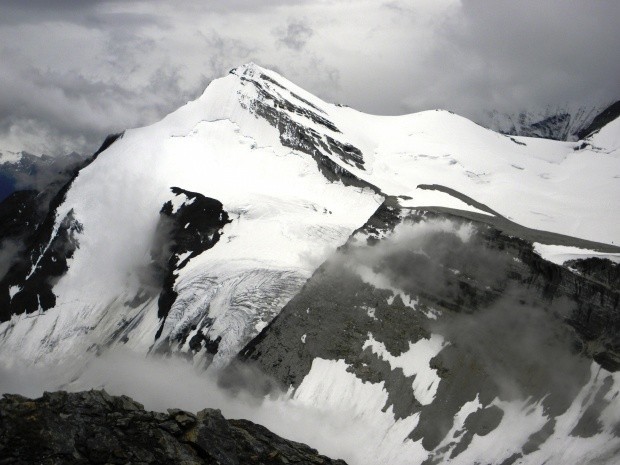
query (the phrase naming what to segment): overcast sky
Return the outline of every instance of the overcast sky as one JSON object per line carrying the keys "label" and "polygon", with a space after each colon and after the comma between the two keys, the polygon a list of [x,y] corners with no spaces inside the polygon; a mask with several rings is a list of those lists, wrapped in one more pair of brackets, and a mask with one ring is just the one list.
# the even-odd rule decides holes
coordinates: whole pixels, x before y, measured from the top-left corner
{"label": "overcast sky", "polygon": [[620,98],[620,0],[416,0],[404,1],[336,0],[111,1],[107,0],[0,0],[0,149],[26,149],[35,153],[92,152],[108,133],[155,122],[174,109],[201,94],[210,80],[225,74],[230,68],[251,61],[275,70],[320,97],[376,114],[399,114],[434,108],[446,108],[480,122],[488,110],[511,112],[548,105],[586,105],[607,103]]}

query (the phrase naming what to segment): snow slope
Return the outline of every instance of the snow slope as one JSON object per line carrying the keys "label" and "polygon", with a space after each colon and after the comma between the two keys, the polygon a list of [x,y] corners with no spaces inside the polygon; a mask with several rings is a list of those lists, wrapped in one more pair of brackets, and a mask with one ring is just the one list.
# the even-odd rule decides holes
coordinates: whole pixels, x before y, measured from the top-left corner
{"label": "snow slope", "polygon": [[[476,200],[509,219],[524,226],[606,243],[617,241],[620,236],[620,223],[612,210],[615,199],[620,198],[620,160],[615,154],[596,151],[590,147],[577,151],[575,143],[516,137],[510,138],[483,128],[468,120],[445,111],[430,111],[393,118],[368,116],[347,108],[337,108],[335,120],[358,146],[363,147],[367,168],[365,172],[352,168],[355,173],[393,195],[407,195],[413,197],[405,206],[452,206],[447,199],[433,199],[430,203],[425,197],[426,193],[417,188],[421,184],[438,184],[449,187]],[[610,133],[617,134],[619,130],[611,128]],[[600,145],[607,146],[607,139]]]}
{"label": "snow slope", "polygon": [[[204,328],[208,340],[222,339],[215,360],[222,364],[279,312],[326,256],[337,247],[376,210],[384,195],[398,195],[406,207],[438,206],[504,216],[521,225],[611,244],[620,237],[620,223],[612,204],[620,195],[620,159],[617,155],[617,121],[594,136],[590,145],[577,151],[577,143],[502,136],[446,111],[431,111],[396,117],[373,116],[326,103],[272,72],[250,63],[211,83],[202,96],[151,126],[130,130],[79,173],[56,212],[53,239],[70,213],[82,228],[76,235],[79,245],[68,261],[68,271],[52,283],[56,301],[53,309],[15,316],[0,325],[0,358],[13,359],[16,354],[28,361],[48,361],[118,342],[143,352],[155,349],[163,340],[175,341],[175,350],[189,351],[189,340]],[[157,294],[143,300],[145,270],[152,261],[151,250],[163,204],[175,198],[170,189],[176,186],[218,200],[233,221],[223,228],[221,241],[175,272],[174,287],[177,297],[164,322],[158,312]],[[421,185],[441,185],[453,191],[420,189]],[[476,206],[450,191],[477,200]],[[11,296],[22,287],[14,283]],[[155,344],[158,328],[163,331]]]}
{"label": "snow slope", "polygon": [[17,356],[30,361],[60,360],[77,352],[124,338],[130,347],[146,352],[152,347],[160,321],[157,316],[157,299],[151,299],[135,308],[126,304],[141,290],[141,271],[149,265],[151,244],[162,205],[172,197],[170,187],[179,186],[221,201],[232,219],[216,247],[190,261],[174,282],[179,296],[165,324],[165,335],[172,335],[181,325],[208,317],[215,320],[211,336],[223,338],[218,357],[228,358],[273,317],[331,251],[346,241],[353,230],[362,225],[382,201],[372,190],[356,190],[325,180],[310,157],[281,146],[275,129],[243,108],[239,98],[255,98],[234,74],[213,82],[203,96],[152,126],[129,131],[78,175],[56,215],[56,232],[62,220],[71,210],[83,227],[78,248],[70,261],[69,270],[52,288],[57,297],[55,308],[35,314],[17,315],[0,327],[2,351],[0,356],[8,362]]}
{"label": "snow slope", "polygon": [[[554,419],[554,432],[531,453],[521,457],[521,450],[552,418],[539,402],[528,400],[503,401],[496,398],[490,405],[499,407],[504,413],[497,427],[485,434],[475,434],[466,448],[457,453],[459,443],[467,433],[466,420],[469,415],[484,411],[478,399],[468,402],[455,414],[453,425],[435,451],[426,451],[420,441],[414,441],[408,436],[421,419],[419,413],[403,419],[395,419],[392,408],[384,409],[388,396],[383,383],[364,382],[348,371],[348,365],[342,360],[333,361],[316,358],[312,364],[312,368],[292,397],[292,404],[337,415],[345,427],[360,429],[361,433],[343,458],[353,464],[404,465],[432,462],[468,465],[474,463],[514,463],[533,465],[544,463],[558,465],[570,463],[597,463],[612,464],[620,446],[620,439],[614,429],[620,419],[620,376],[605,371],[593,363],[589,380],[563,415]],[[608,402],[600,413],[601,430],[588,438],[569,434],[593,405],[597,397],[603,398]],[[407,368],[415,373],[428,371],[428,365],[412,359]],[[343,454],[341,450],[328,442],[321,452]],[[298,433],[296,440],[305,440]]]}
{"label": "snow slope", "polygon": [[[443,207],[490,219],[507,219],[522,226],[614,246],[620,236],[620,219],[615,204],[620,195],[620,119],[612,122],[584,141],[569,142],[501,135],[444,110],[390,117],[369,115],[324,102],[275,73],[250,63],[211,83],[202,96],[151,126],[129,130],[80,171],[53,212],[50,235],[27,251],[32,260],[24,278],[1,289],[13,305],[36,279],[52,289],[54,305],[35,287],[36,311],[13,313],[8,321],[0,322],[0,365],[79,365],[110,347],[122,346],[136,353],[183,353],[198,366],[223,367],[278,314],[297,295],[317,268],[369,220],[388,196],[405,209]],[[346,423],[362,425],[366,435],[348,458],[354,463],[411,463],[431,459],[453,463],[502,462],[517,453],[552,419],[556,427],[523,463],[565,463],[618,450],[618,377],[591,363],[590,378],[562,416],[548,417],[540,400],[467,400],[450,419],[451,427],[438,445],[429,449],[409,436],[421,421],[421,412],[398,417],[388,381],[363,382],[346,360],[316,357],[287,402],[314,410],[336,412]],[[394,353],[375,331],[363,331],[362,353],[387,370],[409,378],[401,387],[412,392],[420,410],[432,407],[443,381],[433,361],[442,351],[456,347],[439,332],[408,341],[402,351]],[[175,215],[211,198],[222,210],[213,216],[220,229],[208,231],[204,250],[170,251],[183,240],[173,239],[169,230],[194,230],[196,223],[174,224]],[[358,270],[363,283],[392,292],[387,305],[401,304],[424,321],[439,319],[433,308],[418,309],[418,303],[369,266]],[[617,255],[559,244],[536,242],[536,252],[560,264],[567,258]],[[601,427],[587,439],[568,435],[596,402],[601,403]],[[492,415],[496,406],[504,415],[487,435],[465,431],[469,414]],[[41,277],[48,257],[66,260],[66,271]],[[294,338],[310,351],[320,334],[305,331]],[[374,307],[364,305],[359,311],[380,326]],[[165,255],[159,263],[155,249]]]}

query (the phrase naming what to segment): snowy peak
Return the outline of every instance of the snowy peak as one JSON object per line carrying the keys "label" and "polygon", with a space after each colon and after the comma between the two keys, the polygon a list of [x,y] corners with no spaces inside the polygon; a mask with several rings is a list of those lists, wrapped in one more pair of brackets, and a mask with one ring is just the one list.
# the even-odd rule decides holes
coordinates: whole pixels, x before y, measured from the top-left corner
{"label": "snowy peak", "polygon": [[[36,195],[18,195],[0,206],[2,253],[16,256],[0,279],[0,364],[49,365],[55,362],[88,363],[100,353],[122,348],[138,354],[177,354],[213,376],[241,355],[262,367],[290,393],[287,402],[348,418],[352,425],[370,426],[354,463],[502,463],[511,463],[528,455],[524,463],[581,463],[593,448],[553,461],[547,460],[564,444],[576,444],[575,434],[594,438],[590,447],[617,449],[618,378],[604,370],[620,368],[617,270],[620,217],[609,201],[620,198],[619,118],[580,143],[501,135],[444,110],[389,117],[371,115],[325,103],[273,72],[249,63],[212,82],[201,96],[154,124],[111,137],[54,196],[40,219]],[[542,352],[565,373],[541,365],[534,380],[528,355],[539,361]],[[564,397],[566,374],[576,376],[573,393]],[[507,309],[521,313],[507,319],[500,315]],[[522,388],[522,399],[516,397],[512,385]],[[535,328],[546,330],[533,339]]]}
{"label": "snowy peak", "polygon": [[313,111],[325,115],[326,112],[324,108],[330,105],[296,85],[282,76],[275,72],[261,67],[253,63],[249,63],[233,69],[229,73],[239,77],[243,81],[250,81],[271,95],[271,98],[278,100],[287,100]]}
{"label": "snowy peak", "polygon": [[267,122],[278,131],[279,141],[283,146],[303,152],[313,157],[322,173],[331,181],[339,180],[347,184],[354,184],[363,187],[371,187],[349,171],[349,166],[364,170],[364,158],[361,150],[349,142],[347,138],[335,123],[330,111],[335,107],[326,103],[305,91],[279,75],[253,64],[248,64],[232,70],[231,74],[238,77],[244,91],[239,93],[240,105],[254,116]]}
{"label": "snowy peak", "polygon": [[[1,319],[21,328],[33,321],[36,328],[26,342],[20,330],[3,333],[2,345],[18,348],[26,361],[58,359],[77,350],[94,350],[101,345],[122,344],[140,352],[182,352],[196,358],[197,363],[225,363],[278,313],[330,251],[345,243],[352,232],[363,224],[383,200],[373,188],[342,168],[361,154],[341,141],[342,134],[325,115],[321,102],[276,75],[249,64],[220,79],[213,81],[200,98],[187,104],[152,126],[127,131],[86,167],[58,195],[43,227],[27,237],[29,247],[23,251],[18,267],[0,280]],[[349,189],[352,184],[363,189]]]}
{"label": "snowy peak", "polygon": [[[47,343],[33,337],[25,342],[21,333],[8,331],[0,341],[10,347],[25,347],[34,360],[75,350],[75,345],[128,344],[137,351],[157,350],[187,353],[205,362],[225,363],[279,312],[326,256],[363,225],[387,197],[403,208],[450,211],[550,244],[574,245],[604,253],[613,252],[620,224],[601,199],[618,198],[618,160],[604,152],[616,131],[606,126],[591,145],[575,151],[577,144],[503,136],[447,111],[430,111],[395,117],[372,116],[324,102],[274,72],[250,63],[211,83],[200,98],[183,106],[152,126],[130,130],[110,144],[59,193],[41,227],[30,234],[19,267],[3,277],[0,297],[5,304],[4,321],[25,313],[42,315],[35,320]],[[77,326],[89,337],[74,339],[65,336]],[[590,163],[588,152],[606,155]],[[591,186],[590,178],[608,179]],[[259,288],[262,298],[253,298]]]}

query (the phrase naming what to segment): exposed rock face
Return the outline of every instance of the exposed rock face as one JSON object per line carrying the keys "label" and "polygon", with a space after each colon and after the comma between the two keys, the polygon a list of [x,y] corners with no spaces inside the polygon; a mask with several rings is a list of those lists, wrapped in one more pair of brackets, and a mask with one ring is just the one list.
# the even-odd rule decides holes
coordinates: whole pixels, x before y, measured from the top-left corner
{"label": "exposed rock face", "polygon": [[14,192],[1,203],[0,210],[0,246],[4,245],[4,241],[10,241],[21,244],[14,258],[7,266],[6,273],[0,275],[0,321],[7,321],[12,314],[30,313],[40,310],[47,310],[55,305],[56,297],[52,290],[54,282],[68,270],[67,260],[71,259],[79,243],[76,236],[81,230],[82,226],[74,217],[72,212],[66,215],[57,231],[54,231],[56,209],[64,200],[67,192],[80,171],[94,161],[98,155],[120,138],[123,134],[115,134],[107,136],[102,145],[91,157],[68,164],[46,185],[36,186],[42,190],[28,190]]}
{"label": "exposed rock face", "polygon": [[[426,236],[421,232],[411,240],[401,234],[399,242],[390,242],[390,234],[404,222],[414,225],[451,221],[456,231],[469,224],[456,216],[438,212],[400,209],[393,199],[390,205],[387,201],[336,257],[327,261],[265,330],[241,352],[241,357],[288,386],[299,387],[311,370],[316,359],[346,362],[348,371],[365,383],[382,383],[389,396],[384,409],[392,408],[396,419],[405,419],[419,413],[421,419],[408,437],[421,443],[437,462],[458,456],[471,442],[473,434],[484,436],[499,426],[504,412],[494,404],[494,398],[508,402],[521,396],[539,401],[552,422],[533,436],[520,453],[527,456],[554,433],[555,418],[563,414],[589,379],[592,358],[609,371],[618,370],[618,294],[611,262],[579,263],[581,274],[544,260],[533,251],[531,243],[479,222],[466,241],[458,238],[456,233],[440,228]],[[431,345],[435,334],[445,341],[428,364],[438,376],[437,385],[411,393],[417,379],[391,362],[415,347]],[[442,450],[439,446],[453,427],[454,418],[467,402],[481,402],[482,408],[469,416],[464,424],[466,433]],[[598,420],[584,415],[582,421],[589,431],[599,432]],[[509,380],[510,390],[501,385],[500,379]]]}
{"label": "exposed rock face", "polygon": [[[154,267],[161,269],[155,271],[163,275],[163,286],[158,302],[158,316],[163,319],[156,337],[159,338],[167,316],[174,302],[178,296],[173,288],[178,270],[184,267],[190,259],[213,247],[220,239],[222,228],[229,222],[228,213],[223,210],[222,203],[217,200],[206,197],[198,193],[188,191],[173,186],[172,191],[183,203],[175,210],[172,201],[165,202],[160,213],[157,236],[162,239],[163,243],[156,243],[151,253],[154,259]],[[178,338],[185,340],[189,331],[189,327]]]}
{"label": "exposed rock face", "polygon": [[620,116],[620,101],[616,101],[593,119],[589,126],[581,130],[577,135],[579,139],[583,139],[595,132],[599,130],[608,123],[612,121]]}
{"label": "exposed rock face", "polygon": [[579,140],[584,138],[595,130],[598,122],[607,110],[601,113],[602,107],[563,108],[559,107],[548,107],[537,111],[523,111],[513,114],[501,114],[497,112],[491,112],[489,123],[485,125],[493,130],[507,135],[511,135],[559,140]]}
{"label": "exposed rock face", "polygon": [[19,290],[10,301],[10,308],[12,312],[18,314],[24,312],[30,313],[40,310],[46,310],[53,307],[57,301],[52,289],[54,281],[68,271],[68,262],[72,257],[75,251],[79,246],[77,235],[82,232],[82,226],[74,217],[73,211],[70,211],[62,221],[55,236],[43,253],[34,260],[34,269],[26,278]]}
{"label": "exposed rock face", "polygon": [[[364,170],[364,161],[361,150],[349,143],[343,143],[328,135],[330,131],[334,134],[341,134],[340,130],[328,119],[324,111],[292,92],[292,97],[310,108],[303,108],[290,101],[278,97],[278,89],[282,86],[277,82],[263,74],[256,76],[252,70],[246,69],[242,71],[232,70],[233,73],[242,72],[240,78],[244,85],[252,85],[261,98],[242,104],[249,107],[250,111],[258,117],[263,118],[279,131],[282,145],[305,153],[313,157],[321,173],[331,182],[339,181],[346,185],[377,190],[374,186],[360,179],[352,173],[336,164],[328,155],[334,155],[349,165]],[[312,124],[316,125],[322,132],[295,121],[287,112],[306,118]]]}
{"label": "exposed rock face", "polygon": [[32,400],[16,395],[5,395],[0,402],[0,464],[129,464],[216,464],[227,465],[250,464],[325,464],[346,465],[343,460],[332,460],[319,454],[308,446],[281,438],[261,426],[245,420],[226,420],[218,410],[206,409],[194,414],[174,409],[167,413],[147,412],[142,405],[125,396],[117,397],[108,395],[105,391],[71,393],[61,392],[45,393],[40,399]]}

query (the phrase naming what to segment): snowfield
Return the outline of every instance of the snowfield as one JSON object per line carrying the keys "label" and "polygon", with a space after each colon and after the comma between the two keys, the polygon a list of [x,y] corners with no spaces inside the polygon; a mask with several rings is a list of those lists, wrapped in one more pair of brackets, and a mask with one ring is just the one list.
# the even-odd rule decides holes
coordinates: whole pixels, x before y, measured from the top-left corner
{"label": "snowfield", "polygon": [[[401,116],[374,116],[324,102],[273,72],[250,63],[211,83],[202,96],[150,126],[129,130],[78,174],[57,210],[50,246],[69,214],[82,226],[76,234],[78,246],[68,264],[68,272],[52,282],[57,304],[49,310],[15,315],[0,324],[0,367],[45,366],[87,365],[99,352],[121,347],[141,356],[158,351],[185,354],[197,368],[221,369],[283,309],[324,261],[366,223],[388,195],[398,197],[402,208],[439,207],[508,220],[525,227],[591,241],[603,246],[620,246],[620,120],[614,121],[585,141],[567,142],[499,135],[451,112],[436,110]],[[327,411],[340,419],[334,431],[349,427],[361,437],[348,439],[347,460],[354,464],[412,464],[431,458],[452,464],[500,463],[517,453],[549,419],[540,403],[495,401],[504,413],[499,425],[487,435],[475,435],[466,451],[451,459],[469,414],[483,408],[479,401],[468,402],[455,417],[454,426],[433,454],[408,437],[419,420],[419,414],[396,420],[382,381],[371,385],[355,377],[344,360],[313,359],[311,370],[297,389],[280,399],[266,401],[267,408]],[[575,463],[619,451],[620,378],[592,363],[591,378],[566,413],[556,419],[556,430],[532,453],[516,463]],[[158,315],[161,283],[152,281],[153,250],[164,204],[171,201],[174,213],[190,204],[170,190],[175,186],[221,202],[230,220],[215,246],[193,257],[188,251],[178,259],[187,263],[175,270],[172,287],[176,295],[165,320]],[[395,356],[369,333],[364,348],[414,380],[411,388],[421,405],[431,404],[441,379],[429,362],[449,343],[436,333],[411,344],[408,350]],[[570,259],[597,256],[619,262],[620,253],[537,241],[534,249],[544,258],[559,265]],[[606,405],[601,414],[601,431],[587,439],[568,436],[605,384]],[[301,429],[293,439],[309,442],[326,454],[343,452],[337,437],[317,439]],[[377,288],[392,289],[412,310],[416,303],[369,268],[358,270],[363,279]],[[219,344],[215,355],[204,347],[193,353],[191,341],[200,335]],[[15,285],[10,290],[11,300],[22,287]],[[286,435],[273,420],[274,432]]]}

